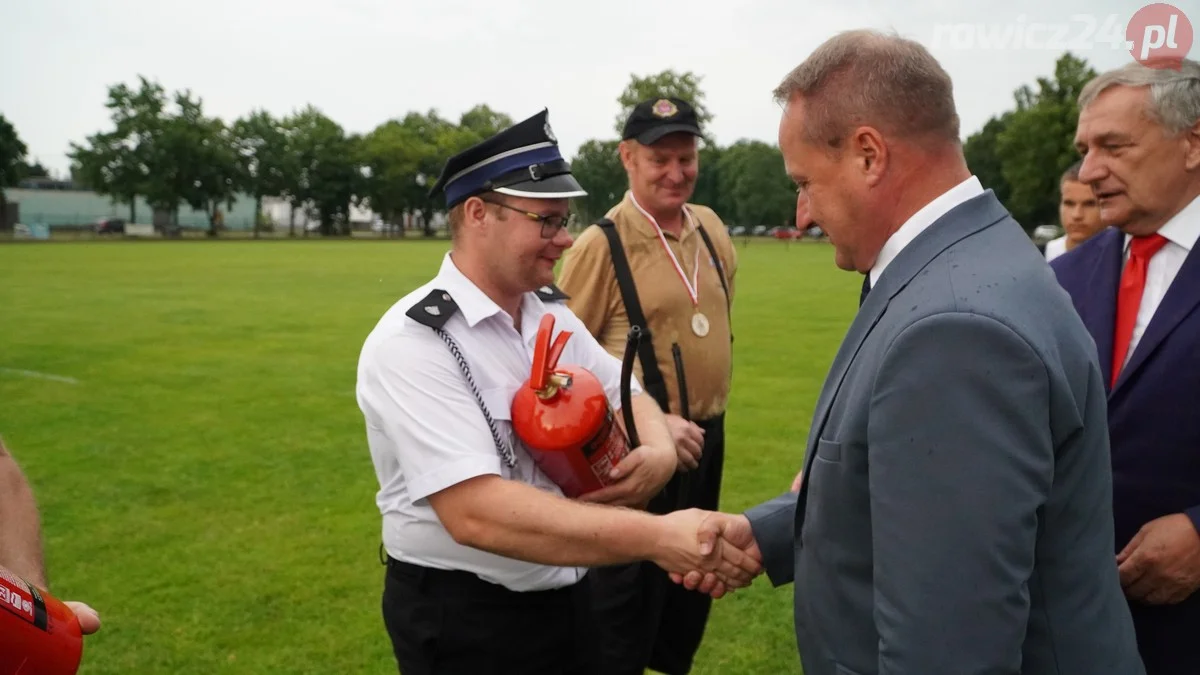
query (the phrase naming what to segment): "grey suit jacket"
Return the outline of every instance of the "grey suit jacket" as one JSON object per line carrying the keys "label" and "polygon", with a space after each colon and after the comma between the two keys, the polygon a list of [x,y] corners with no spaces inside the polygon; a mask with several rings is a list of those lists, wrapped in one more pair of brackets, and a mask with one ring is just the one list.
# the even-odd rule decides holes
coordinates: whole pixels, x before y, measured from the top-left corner
{"label": "grey suit jacket", "polygon": [[910,243],[883,272],[850,327],[821,391],[808,442],[802,488],[747,511],[773,585],[794,582],[796,636],[805,675],[1135,675],[1144,673],[1116,570],[1105,393],[1092,340],[1041,255],[990,191],[951,210]]}

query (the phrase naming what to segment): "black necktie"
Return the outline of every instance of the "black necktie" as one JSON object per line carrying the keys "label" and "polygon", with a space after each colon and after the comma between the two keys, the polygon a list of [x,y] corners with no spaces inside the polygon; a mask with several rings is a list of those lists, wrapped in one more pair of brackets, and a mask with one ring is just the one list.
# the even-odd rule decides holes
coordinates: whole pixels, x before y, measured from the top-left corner
{"label": "black necktie", "polygon": [[870,290],[870,274],[865,274],[861,290],[859,305],[861,307],[865,300]]}

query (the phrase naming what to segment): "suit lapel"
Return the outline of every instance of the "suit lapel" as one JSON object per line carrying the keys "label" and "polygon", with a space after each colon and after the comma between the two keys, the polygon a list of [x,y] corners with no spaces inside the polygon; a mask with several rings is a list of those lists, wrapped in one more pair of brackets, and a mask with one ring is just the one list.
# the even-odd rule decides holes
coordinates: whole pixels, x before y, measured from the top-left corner
{"label": "suit lapel", "polygon": [[800,497],[802,502],[806,494],[810,466],[815,456],[815,448],[834,400],[849,367],[866,337],[882,316],[887,305],[887,300],[873,290],[859,310],[839,348],[819,396],[806,446],[806,452]]}
{"label": "suit lapel", "polygon": [[1095,342],[1106,389],[1110,388],[1111,378],[1116,305],[1123,262],[1124,234],[1113,228],[1101,235],[1106,238],[1099,243],[1098,255],[1087,279],[1084,283],[1086,289],[1092,289],[1081,294],[1081,302],[1078,307],[1084,324]]}
{"label": "suit lapel", "polygon": [[884,314],[892,298],[907,286],[910,281],[936,257],[953,244],[998,222],[1008,213],[990,190],[959,205],[941,217],[905,247],[889,265],[871,290],[852,323],[831,366],[817,403],[807,443],[802,482],[799,498],[801,504],[806,496],[808,480],[817,442],[821,435],[833,403],[850,366],[866,338]]}
{"label": "suit lapel", "polygon": [[1200,246],[1195,246],[1190,252],[1155,312],[1143,336],[1139,341],[1126,366],[1122,371],[1114,389],[1114,394],[1143,365],[1167,336],[1188,316],[1195,310],[1200,301],[1200,258]]}

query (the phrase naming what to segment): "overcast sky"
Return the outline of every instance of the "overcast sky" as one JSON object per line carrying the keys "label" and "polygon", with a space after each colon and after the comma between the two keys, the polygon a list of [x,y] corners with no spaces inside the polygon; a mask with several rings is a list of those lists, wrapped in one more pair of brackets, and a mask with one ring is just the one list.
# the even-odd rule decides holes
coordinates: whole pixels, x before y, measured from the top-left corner
{"label": "overcast sky", "polygon": [[[928,45],[953,77],[964,137],[1013,104],[1012,90],[1053,73],[1054,62],[1068,48],[1101,71],[1131,60],[1128,50],[1111,46],[1112,36],[1122,38],[1131,15],[1146,3],[1111,0],[1019,0],[969,5],[963,0],[690,0],[576,0],[200,0],[0,0],[0,112],[12,122],[34,157],[55,171],[66,171],[68,144],[111,125],[104,104],[107,86],[118,82],[135,83],[139,74],[156,80],[168,90],[189,89],[203,98],[206,113],[231,121],[259,106],[281,116],[311,102],[350,131],[366,132],[387,119],[433,108],[451,119],[481,101],[520,120],[548,106],[553,128],[568,157],[585,139],[614,137],[615,100],[633,73],[650,74],[667,68],[698,73],[714,118],[709,132],[723,146],[744,137],[775,142],[779,110],[769,94],[781,78],[823,40],[842,30],[864,26],[892,30]],[[982,47],[990,34],[1000,48]]]}

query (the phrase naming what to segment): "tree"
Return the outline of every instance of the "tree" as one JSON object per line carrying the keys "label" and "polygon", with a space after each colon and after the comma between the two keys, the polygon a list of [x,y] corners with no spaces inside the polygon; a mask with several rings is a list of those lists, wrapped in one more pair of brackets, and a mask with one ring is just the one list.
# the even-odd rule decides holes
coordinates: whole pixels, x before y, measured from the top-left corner
{"label": "tree", "polygon": [[795,211],[795,190],[786,174],[782,155],[777,147],[760,141],[742,140],[722,151],[718,167],[718,180],[724,206],[738,223],[750,226],[763,224],[782,225],[787,223]]}
{"label": "tree", "polygon": [[431,110],[426,113],[410,112],[401,119],[393,119],[382,124],[365,137],[361,146],[362,162],[366,170],[365,202],[391,223],[405,215],[421,210],[426,236],[433,236],[430,214],[436,210],[429,189],[438,176],[447,157],[457,153],[512,124],[510,117],[481,105],[464,114],[457,125]]}
{"label": "tree", "polygon": [[232,137],[222,121],[204,116],[201,100],[184,91],[174,95],[174,109],[164,111],[150,144],[147,165],[149,169],[145,184],[145,195],[152,208],[176,215],[181,202],[209,215],[210,236],[217,236],[217,209],[223,203],[231,206],[240,183],[241,174]]}
{"label": "tree", "polygon": [[980,131],[970,136],[964,144],[964,155],[970,171],[978,178],[985,189],[992,189],[999,200],[1005,204],[1009,203],[1011,189],[1004,176],[1003,165],[998,150],[999,136],[1006,128],[1013,113],[1009,112],[997,117],[992,117]]}
{"label": "tree", "polygon": [[721,167],[724,150],[716,145],[706,145],[699,150],[698,163],[698,172],[692,202],[707,206],[723,217],[733,217],[732,208],[728,200],[721,190]]}
{"label": "tree", "polygon": [[477,142],[482,141],[496,134],[505,129],[514,125],[512,118],[507,114],[494,111],[485,104],[480,104],[463,113],[460,118],[459,127],[473,133],[477,138]]}
{"label": "tree", "polygon": [[377,127],[363,138],[360,148],[362,161],[367,173],[364,186],[364,203],[377,213],[389,224],[401,222],[404,213],[421,201],[420,186],[417,179],[424,141],[410,126],[399,120],[390,120]]}
{"label": "tree", "polygon": [[89,136],[84,147],[71,142],[70,157],[79,168],[80,181],[98,193],[130,205],[130,222],[136,222],[136,197],[146,194],[150,177],[150,162],[154,141],[161,133],[167,101],[164,88],[140,76],[140,88],[136,91],[123,84],[110,87],[106,106],[111,112],[114,130]]}
{"label": "tree", "polygon": [[296,158],[289,148],[289,139],[282,123],[265,110],[256,110],[249,115],[236,121],[230,131],[232,145],[236,153],[240,171],[239,181],[242,188],[255,198],[254,238],[259,236],[263,198],[270,195],[281,195],[286,194],[290,179],[298,170]]}
{"label": "tree", "polygon": [[347,233],[350,203],[363,188],[363,176],[360,170],[358,140],[347,135],[343,128],[310,104],[288,119],[284,126],[288,129],[291,146],[298,161],[297,171],[288,189],[294,208],[304,202],[311,202],[319,214],[321,235],[326,236],[334,234],[334,224],[340,222],[346,223]]}
{"label": "tree", "polygon": [[24,161],[27,151],[27,147],[20,139],[15,129],[4,116],[0,114],[0,230],[8,230],[8,208],[4,188],[15,185],[22,177],[25,166]]}
{"label": "tree", "polygon": [[705,96],[700,87],[701,77],[689,71],[680,74],[672,70],[665,70],[659,73],[640,77],[633,74],[629,83],[617,99],[620,110],[615,122],[615,130],[620,134],[628,116],[637,103],[653,98],[668,97],[677,97],[685,100],[692,104],[702,129],[706,129],[712,117],[704,102]]}
{"label": "tree", "polygon": [[47,178],[51,176],[50,171],[40,164],[40,161],[34,161],[33,163],[23,162],[20,168],[20,179],[31,178]]}
{"label": "tree", "polygon": [[585,223],[591,223],[600,218],[616,203],[622,198],[627,187],[628,181],[619,156],[618,141],[614,140],[601,141],[592,139],[582,144],[571,162],[572,173],[589,194],[575,202],[578,215]]}
{"label": "tree", "polygon": [[1073,140],[1079,114],[1077,102],[1079,94],[1085,84],[1097,75],[1084,61],[1068,53],[1057,60],[1054,79],[1038,78],[1037,92],[1025,85],[1014,93],[1017,106],[996,138],[996,151],[1001,163],[1003,178],[1012,189],[1006,205],[1025,229],[1031,230],[1038,225],[1057,221],[1057,181],[1068,166],[1079,158]]}

